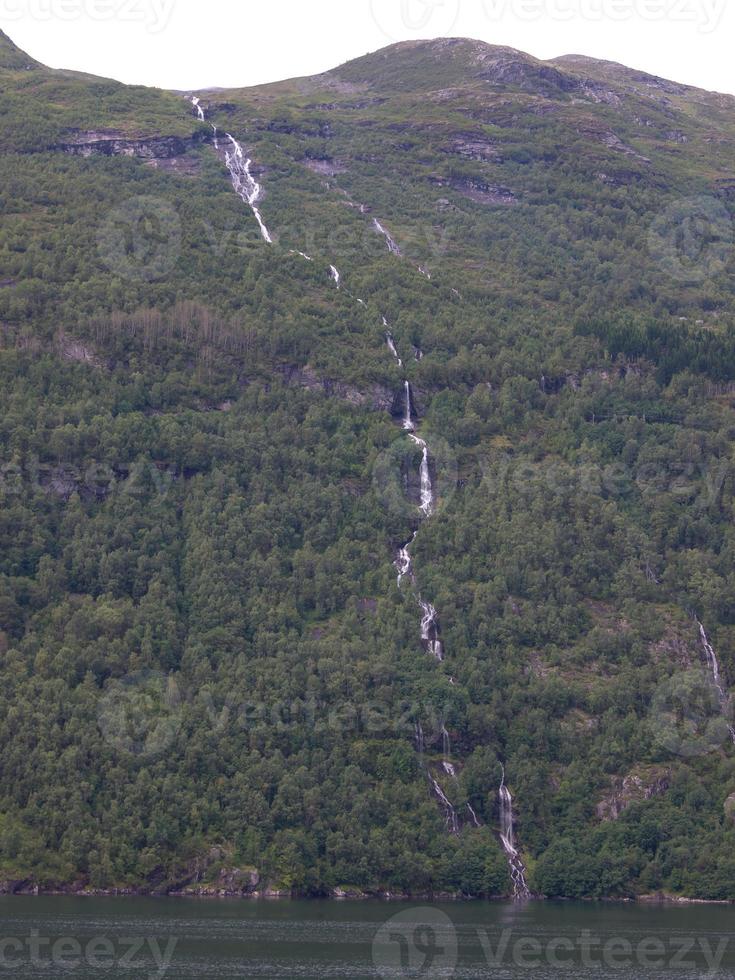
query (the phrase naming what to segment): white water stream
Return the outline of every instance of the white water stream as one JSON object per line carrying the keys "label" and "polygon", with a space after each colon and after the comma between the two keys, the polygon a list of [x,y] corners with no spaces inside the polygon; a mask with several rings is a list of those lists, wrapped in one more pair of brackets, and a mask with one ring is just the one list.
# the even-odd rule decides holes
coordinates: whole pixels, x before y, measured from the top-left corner
{"label": "white water stream", "polygon": [[724,688],[721,676],[719,661],[716,653],[710,642],[703,624],[697,619],[696,621],[700,632],[700,636],[714,684],[718,693],[720,704],[723,714],[728,722],[728,728],[733,743],[735,743],[735,729],[730,721],[731,716],[730,699]]}
{"label": "white water stream", "polygon": [[198,115],[199,121],[205,121],[205,115],[203,110],[200,104],[200,100],[197,96],[192,96],[190,100],[196,111]]}
{"label": "white water stream", "polygon": [[377,218],[373,218],[373,225],[376,231],[384,237],[389,250],[391,253],[397,256],[401,256],[401,251],[398,245],[391,235],[384,227]]}
{"label": "white water stream", "polygon": [[[398,354],[392,335],[389,330],[386,334],[386,341],[391,352],[396,360],[399,367],[403,366],[402,360]],[[388,326],[387,322],[383,316],[383,322],[384,326]]]}
{"label": "white water stream", "polygon": [[[232,151],[225,151],[225,160],[235,191],[251,209],[258,223],[263,239],[270,244],[272,239],[258,206],[262,191],[261,186],[251,173],[251,159],[246,157],[241,145],[231,134],[226,133]],[[516,898],[523,899],[530,897],[525,877],[525,868],[515,845],[511,794],[505,783],[505,770],[500,788],[501,842],[507,857]],[[404,404],[403,427],[415,444],[422,449],[420,510],[425,520],[432,515],[435,506],[427,442],[416,435],[410,382],[406,379],[404,383]],[[417,594],[417,600],[422,611],[421,638],[427,650],[441,663],[444,655],[440,636],[437,611],[434,606]],[[436,779],[427,769],[427,774],[432,792],[443,808],[448,831],[459,834],[460,824],[455,808]],[[415,584],[410,548],[419,533],[416,529],[409,541],[399,548],[395,563],[398,570],[398,587],[407,578]],[[702,625],[699,624],[703,642],[716,684],[724,704],[727,698],[720,682],[719,664]],[[449,760],[449,735],[443,726],[443,771],[450,779],[457,780],[456,766]],[[374,218],[374,228],[385,237],[390,253],[401,255],[399,247],[379,221]],[[386,331],[386,342],[399,367],[404,367],[384,315],[382,321]],[[420,722],[416,722],[416,746],[420,755],[424,754],[424,734]],[[199,97],[193,96],[189,99],[201,121],[207,121]],[[334,265],[329,265],[330,276],[339,289],[342,275]],[[473,826],[480,828],[481,824],[469,801],[466,805]],[[215,148],[219,149],[217,127],[211,122]],[[420,267],[418,271],[428,279],[432,276],[426,268]],[[308,261],[314,260],[304,252],[291,250]],[[416,347],[414,354],[416,360],[421,360],[423,352]],[[730,729],[735,742],[735,729]],[[364,214],[366,210],[362,205],[360,209]]]}
{"label": "white water stream", "polygon": [[272,244],[272,238],[267,227],[257,204],[261,196],[262,190],[260,183],[253,177],[250,169],[253,160],[246,157],[240,143],[230,134],[226,133],[227,139],[231,142],[232,152],[225,151],[225,162],[230,174],[234,188],[243,201],[249,205],[258,223],[263,238],[267,243]]}
{"label": "white water stream", "polygon": [[503,767],[502,781],[499,789],[500,809],[500,839],[507,858],[514,889],[514,895],[516,899],[528,899],[530,895],[525,876],[525,867],[518,851],[515,846],[512,796],[505,782],[505,771]]}
{"label": "white water stream", "polygon": [[[252,160],[246,157],[240,143],[230,134],[225,134],[231,145],[231,151],[225,151],[225,163],[230,175],[232,184],[236,192],[251,209],[258,223],[262,237],[267,243],[272,244],[272,238],[264,221],[258,205],[262,192],[262,188],[259,182],[253,177],[251,170]],[[206,121],[206,117],[198,97],[193,96],[189,99],[196,111],[200,121]],[[218,134],[217,127],[210,122],[213,131],[215,149],[219,149]]]}

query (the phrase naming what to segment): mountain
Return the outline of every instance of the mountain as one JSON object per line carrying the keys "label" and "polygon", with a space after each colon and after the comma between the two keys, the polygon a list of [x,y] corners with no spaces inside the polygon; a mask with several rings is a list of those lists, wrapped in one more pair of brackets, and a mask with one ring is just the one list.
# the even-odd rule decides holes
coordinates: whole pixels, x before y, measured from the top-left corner
{"label": "mountain", "polygon": [[246,89],[174,94],[39,66],[3,36],[0,40],[0,344],[2,461],[0,527],[0,877],[4,891],[51,889],[247,894],[256,893],[631,897],[660,892],[705,899],[735,899],[735,776],[729,683],[735,676],[732,435],[735,430],[733,294],[734,99],[576,55],[549,62],[463,38],[398,44],[320,75]]}
{"label": "mountain", "polygon": [[16,46],[12,40],[0,29],[0,69],[6,69],[15,71],[32,70],[41,67],[37,62]]}

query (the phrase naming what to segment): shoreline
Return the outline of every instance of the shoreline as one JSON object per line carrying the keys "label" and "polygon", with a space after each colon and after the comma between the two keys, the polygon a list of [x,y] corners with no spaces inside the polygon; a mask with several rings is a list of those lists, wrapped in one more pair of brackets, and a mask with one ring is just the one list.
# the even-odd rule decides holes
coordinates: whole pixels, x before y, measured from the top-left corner
{"label": "shoreline", "polygon": [[[203,886],[198,888],[189,887],[169,890],[144,889],[135,887],[102,889],[68,886],[43,887],[27,881],[0,882],[0,897],[134,898],[147,898],[214,901],[233,900],[272,902],[285,901],[315,901],[404,903],[419,902],[430,904],[448,903],[509,902],[521,903],[511,895],[483,897],[446,892],[412,894],[389,892],[361,892],[356,890],[335,888],[327,895],[308,895],[285,890],[271,889],[248,891],[234,891]],[[610,897],[573,899],[564,897],[551,898],[540,895],[532,895],[528,902],[575,902],[617,905],[621,904],[681,906],[701,905],[706,906],[735,906],[735,899],[709,899],[678,896],[665,893],[656,893],[628,898]]]}

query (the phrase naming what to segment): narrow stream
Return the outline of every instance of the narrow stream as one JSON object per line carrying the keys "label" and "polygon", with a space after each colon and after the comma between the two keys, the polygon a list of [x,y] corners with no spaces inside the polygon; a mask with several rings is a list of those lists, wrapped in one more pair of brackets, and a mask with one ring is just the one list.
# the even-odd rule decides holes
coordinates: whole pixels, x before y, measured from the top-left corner
{"label": "narrow stream", "polygon": [[[232,151],[225,151],[225,160],[235,191],[251,209],[258,223],[263,239],[271,245],[272,237],[257,206],[263,189],[251,173],[252,159],[247,158],[240,143],[230,134],[226,133]],[[432,482],[429,445],[417,434],[412,390],[408,378],[403,378],[404,402],[402,426],[409,437],[421,450],[419,511],[423,520],[430,518],[435,511],[435,495]],[[525,877],[525,866],[515,845],[512,796],[505,782],[505,769],[499,791],[500,803],[500,840],[506,855],[516,899],[531,898]],[[423,648],[441,663],[444,659],[437,609],[416,590],[416,601],[421,609],[420,634]],[[443,810],[447,828],[452,835],[460,832],[462,823],[453,804],[426,764],[425,770],[432,793]],[[395,561],[399,589],[407,581],[416,589],[416,582],[410,550],[418,534],[417,528],[409,540],[399,547]],[[441,732],[443,756],[441,771],[452,781],[457,782],[457,768],[450,758],[449,735],[444,725]],[[724,704],[727,700],[719,678],[719,664],[703,628],[699,623],[703,641],[716,683]],[[398,366],[404,368],[387,319],[382,316],[387,347]],[[383,235],[392,254],[402,255],[397,243],[377,219],[373,219],[374,228]],[[416,748],[420,755],[424,756],[425,740],[421,723],[416,721]],[[198,97],[192,95],[189,99],[201,121],[207,121]],[[329,266],[330,277],[339,290],[343,278],[334,264]],[[465,806],[473,827],[483,826],[469,802]],[[411,349],[416,362],[425,356],[420,348],[415,347]],[[313,261],[312,257],[301,251],[290,250],[308,261]],[[215,148],[218,148],[217,126],[210,122],[213,129]],[[429,280],[432,276],[425,267],[419,267],[419,272]],[[357,299],[358,303],[367,306],[363,300]],[[735,742],[735,730],[730,730]],[[361,212],[368,210],[361,206]]]}
{"label": "narrow stream", "polygon": [[733,743],[735,743],[735,728],[731,722],[730,699],[724,688],[722,681],[719,660],[702,623],[697,619],[697,624],[710,671],[717,691],[723,715],[728,723],[728,729]]}

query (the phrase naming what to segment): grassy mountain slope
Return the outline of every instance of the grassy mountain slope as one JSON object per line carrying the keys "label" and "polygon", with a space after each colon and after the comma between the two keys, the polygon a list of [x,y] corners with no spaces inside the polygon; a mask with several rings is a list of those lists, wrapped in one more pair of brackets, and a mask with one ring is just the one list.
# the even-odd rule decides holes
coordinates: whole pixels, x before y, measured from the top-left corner
{"label": "grassy mountain slope", "polygon": [[[544,894],[629,896],[660,889],[702,897],[735,899],[732,745],[703,670],[706,657],[693,613],[706,625],[727,680],[735,676],[732,533],[733,488],[732,157],[735,100],[577,56],[549,62],[459,38],[394,46],[319,76],[245,90],[200,92],[207,123],[178,95],[43,68],[2,38],[0,305],[3,446],[0,589],[1,699],[0,870],[12,889],[33,882],[97,887],[353,890],[508,894],[511,883],[496,835],[501,764],[515,799],[518,839],[534,889]],[[417,525],[416,507],[391,491],[387,471],[415,501],[418,460],[390,414],[400,412],[402,377],[385,345],[383,316],[404,359],[441,493],[439,513],[421,527],[413,552],[421,590],[438,608],[446,656],[440,665],[421,648],[414,599],[395,588],[394,552]],[[209,122],[242,141],[265,192],[260,205],[275,244],[266,246],[250,211],[235,194]],[[482,824],[451,835],[425,781],[428,768],[460,811],[468,801]],[[444,727],[457,780],[442,776]],[[403,255],[391,255],[373,219],[390,231]],[[414,750],[417,721],[426,733],[423,758]],[[699,250],[687,245],[693,220]]]}

